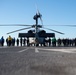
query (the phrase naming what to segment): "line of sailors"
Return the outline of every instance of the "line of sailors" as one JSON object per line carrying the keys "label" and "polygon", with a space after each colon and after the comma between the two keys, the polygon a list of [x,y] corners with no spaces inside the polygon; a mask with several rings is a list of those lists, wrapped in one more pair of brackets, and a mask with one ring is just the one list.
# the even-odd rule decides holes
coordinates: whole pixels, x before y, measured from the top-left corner
{"label": "line of sailors", "polygon": [[47,40],[45,40],[45,44],[48,44],[45,46],[55,46],[53,47],[58,46],[66,46],[64,47],[68,46],[70,47],[71,46],[76,46],[76,38],[72,39],[66,39],[68,38],[64,39],[65,38],[61,39],[60,38],[56,39],[55,37],[51,39],[50,38]]}
{"label": "line of sailors", "polygon": [[12,46],[10,45],[15,46],[15,38],[12,38],[10,35],[6,40],[7,46]]}
{"label": "line of sailors", "polygon": [[19,39],[15,40],[15,38],[13,38],[10,36],[5,39],[7,40],[4,39],[3,35],[0,40],[0,45],[3,46],[4,46],[4,42],[6,41],[7,47],[8,46],[15,46],[15,42],[17,42],[17,46],[19,46]]}
{"label": "line of sailors", "polygon": [[[44,44],[40,44],[39,46],[55,46],[53,47],[58,46],[76,46],[76,38],[74,39],[59,39],[61,38],[57,39],[55,37],[53,38],[45,39]],[[20,43],[20,46],[35,46],[35,44],[29,44],[29,39],[23,38],[25,39],[21,38],[20,37],[20,41],[17,37],[17,39],[13,38],[10,36],[7,38],[6,37],[6,42],[7,46],[15,46],[15,42],[18,47]],[[5,40],[3,36],[2,36],[0,40],[0,45],[3,46],[4,46],[4,44]]]}
{"label": "line of sailors", "polygon": [[68,38],[64,39],[59,39],[61,38],[57,39],[57,46],[76,46],[76,38],[72,39],[66,39]]}

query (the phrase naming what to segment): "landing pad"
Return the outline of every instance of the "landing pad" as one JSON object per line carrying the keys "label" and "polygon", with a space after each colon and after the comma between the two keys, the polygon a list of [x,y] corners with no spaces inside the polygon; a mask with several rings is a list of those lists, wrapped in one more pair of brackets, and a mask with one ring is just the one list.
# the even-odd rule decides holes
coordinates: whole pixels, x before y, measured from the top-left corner
{"label": "landing pad", "polygon": [[76,47],[0,47],[0,75],[76,75]]}

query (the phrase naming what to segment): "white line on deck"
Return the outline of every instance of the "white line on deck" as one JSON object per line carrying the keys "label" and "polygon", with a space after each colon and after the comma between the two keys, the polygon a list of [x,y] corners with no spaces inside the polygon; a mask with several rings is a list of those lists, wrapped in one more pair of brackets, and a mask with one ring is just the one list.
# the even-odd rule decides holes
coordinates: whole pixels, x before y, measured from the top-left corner
{"label": "white line on deck", "polygon": [[39,52],[37,47],[36,49],[35,47],[35,52],[38,53]]}
{"label": "white line on deck", "polygon": [[68,53],[76,53],[76,48],[74,49],[50,49],[38,48],[38,50],[42,50],[51,51],[55,51]]}
{"label": "white line on deck", "polygon": [[20,53],[25,51],[29,49],[27,48],[19,51],[18,52]]}

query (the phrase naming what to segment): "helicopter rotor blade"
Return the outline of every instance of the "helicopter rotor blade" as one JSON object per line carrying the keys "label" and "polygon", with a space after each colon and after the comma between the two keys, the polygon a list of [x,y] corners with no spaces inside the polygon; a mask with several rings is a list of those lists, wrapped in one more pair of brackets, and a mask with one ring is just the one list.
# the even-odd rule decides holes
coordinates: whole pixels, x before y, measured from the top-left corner
{"label": "helicopter rotor blade", "polygon": [[76,27],[76,25],[43,25],[46,26],[61,26],[72,27]]}
{"label": "helicopter rotor blade", "polygon": [[1,24],[0,26],[31,26],[33,25],[29,25],[21,24]]}
{"label": "helicopter rotor blade", "polygon": [[36,12],[39,16],[39,11],[37,5],[38,4],[35,4],[37,12]]}
{"label": "helicopter rotor blade", "polygon": [[56,25],[59,26],[63,26],[72,27],[76,27],[76,25]]}
{"label": "helicopter rotor blade", "polygon": [[24,28],[17,30],[10,32],[6,33],[9,34],[16,32],[23,30],[33,28],[31,27],[27,27],[29,28]]}
{"label": "helicopter rotor blade", "polygon": [[36,5],[37,13],[40,17],[41,22],[43,26],[43,24],[42,15],[41,15],[37,6],[37,3]]}
{"label": "helicopter rotor blade", "polygon": [[40,19],[43,26],[43,24],[42,16],[39,11],[39,10],[37,10],[39,15],[40,15]]}
{"label": "helicopter rotor blade", "polygon": [[43,27],[44,28],[55,32],[60,34],[64,34],[64,33],[51,29]]}
{"label": "helicopter rotor blade", "polygon": [[42,25],[43,25],[42,14],[40,18]]}

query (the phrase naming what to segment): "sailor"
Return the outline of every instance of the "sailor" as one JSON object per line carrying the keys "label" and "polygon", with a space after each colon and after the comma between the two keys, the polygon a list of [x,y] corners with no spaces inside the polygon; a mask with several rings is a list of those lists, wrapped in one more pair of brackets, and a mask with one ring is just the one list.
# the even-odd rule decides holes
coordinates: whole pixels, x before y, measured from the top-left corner
{"label": "sailor", "polygon": [[20,39],[20,44],[22,47],[22,36]]}
{"label": "sailor", "polygon": [[1,46],[4,46],[4,37],[2,35],[1,40]]}
{"label": "sailor", "polygon": [[19,46],[19,39],[17,37],[16,43],[17,41],[17,46]]}
{"label": "sailor", "polygon": [[54,38],[56,37],[52,38],[52,46],[56,46],[56,38]]}
{"label": "sailor", "polygon": [[10,35],[8,38],[8,46],[11,46],[12,41],[12,37]]}

